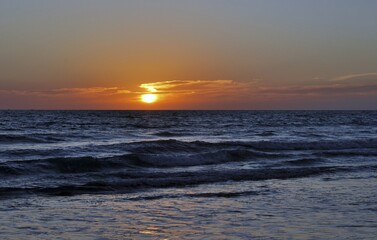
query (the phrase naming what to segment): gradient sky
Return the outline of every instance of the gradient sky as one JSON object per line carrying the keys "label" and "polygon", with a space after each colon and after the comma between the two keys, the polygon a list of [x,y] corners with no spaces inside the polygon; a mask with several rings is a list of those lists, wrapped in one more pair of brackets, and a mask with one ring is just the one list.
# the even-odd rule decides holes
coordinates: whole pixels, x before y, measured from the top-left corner
{"label": "gradient sky", "polygon": [[[151,0],[60,0],[0,0],[0,109],[23,109],[377,109],[377,0]],[[149,92],[158,95],[159,100],[152,104],[140,102],[140,95]]]}

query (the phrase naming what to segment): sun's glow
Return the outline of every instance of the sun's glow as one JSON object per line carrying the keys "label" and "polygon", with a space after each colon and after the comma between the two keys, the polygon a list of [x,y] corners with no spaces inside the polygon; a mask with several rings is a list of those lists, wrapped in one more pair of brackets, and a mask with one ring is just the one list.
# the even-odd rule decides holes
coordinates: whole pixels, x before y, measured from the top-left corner
{"label": "sun's glow", "polygon": [[141,97],[142,102],[148,103],[152,103],[156,101],[157,99],[158,98],[156,94],[143,94]]}

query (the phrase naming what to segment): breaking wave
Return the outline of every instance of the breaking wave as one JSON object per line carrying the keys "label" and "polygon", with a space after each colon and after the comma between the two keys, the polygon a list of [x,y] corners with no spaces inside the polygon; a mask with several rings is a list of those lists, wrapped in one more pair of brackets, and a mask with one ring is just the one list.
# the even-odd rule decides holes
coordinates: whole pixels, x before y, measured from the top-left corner
{"label": "breaking wave", "polygon": [[[68,184],[60,184],[56,186],[34,187],[36,186],[20,187],[4,187],[0,188],[0,196],[5,197],[10,195],[27,194],[43,194],[63,196],[87,193],[123,193],[156,188],[162,188],[181,187],[230,181],[259,181],[273,179],[289,179],[305,177],[321,174],[332,173],[342,171],[349,171],[350,169],[342,167],[303,167],[301,168],[260,169],[256,170],[249,169],[239,170],[217,170],[213,171],[205,170],[193,172],[173,172],[168,174],[160,172],[142,172],[144,171],[106,173],[106,175],[90,175],[85,177],[85,183],[77,184],[72,183]],[[100,178],[97,180],[93,180],[94,177]],[[227,197],[225,193],[223,197]]]}

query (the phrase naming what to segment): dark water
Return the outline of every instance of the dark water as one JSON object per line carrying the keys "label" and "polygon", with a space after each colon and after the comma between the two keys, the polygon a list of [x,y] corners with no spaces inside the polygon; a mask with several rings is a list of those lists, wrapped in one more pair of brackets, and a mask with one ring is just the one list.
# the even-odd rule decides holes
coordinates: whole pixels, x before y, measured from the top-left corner
{"label": "dark water", "polygon": [[330,239],[373,239],[377,232],[377,111],[0,111],[0,185],[1,221],[0,236],[5,239],[48,239],[59,237],[63,239],[123,239],[131,238],[164,239],[220,239],[257,237],[261,239]]}

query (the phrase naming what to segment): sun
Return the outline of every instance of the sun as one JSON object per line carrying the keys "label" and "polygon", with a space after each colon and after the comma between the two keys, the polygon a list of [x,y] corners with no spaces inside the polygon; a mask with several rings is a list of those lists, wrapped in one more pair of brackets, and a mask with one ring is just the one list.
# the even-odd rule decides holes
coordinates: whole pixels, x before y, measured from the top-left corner
{"label": "sun", "polygon": [[142,95],[141,96],[141,101],[145,103],[152,103],[156,101],[158,97],[157,96],[156,94],[144,94]]}

